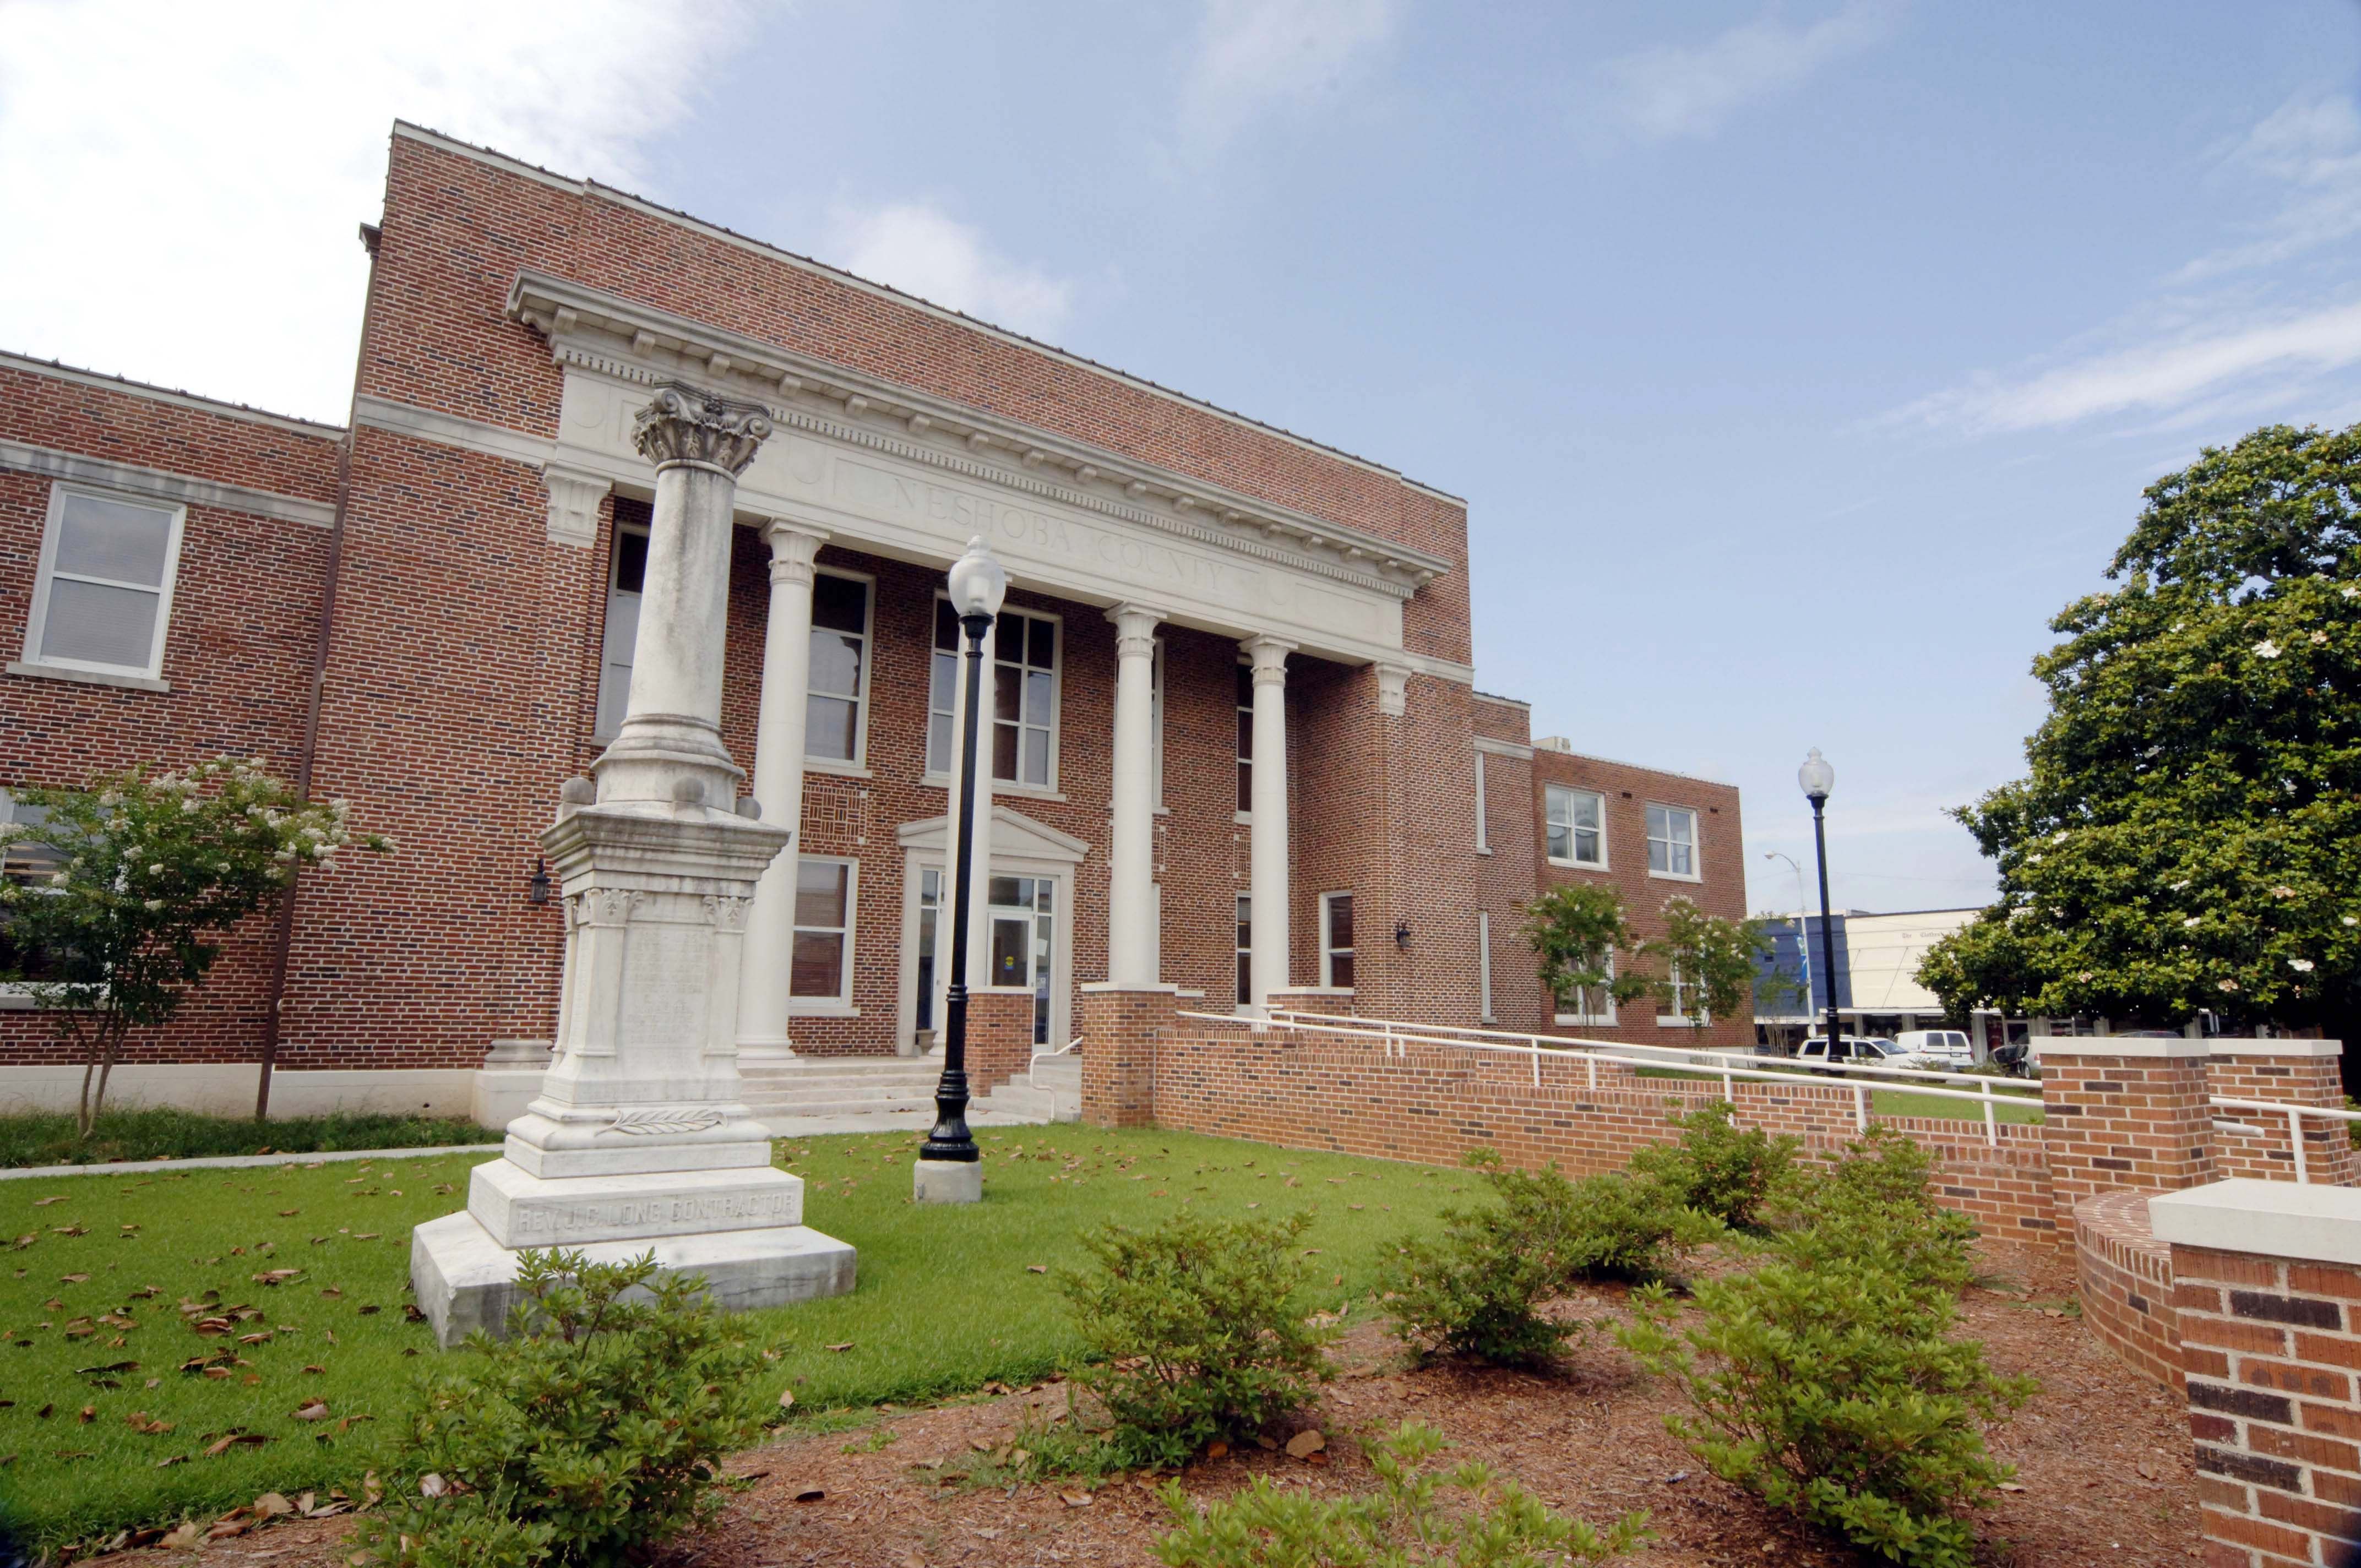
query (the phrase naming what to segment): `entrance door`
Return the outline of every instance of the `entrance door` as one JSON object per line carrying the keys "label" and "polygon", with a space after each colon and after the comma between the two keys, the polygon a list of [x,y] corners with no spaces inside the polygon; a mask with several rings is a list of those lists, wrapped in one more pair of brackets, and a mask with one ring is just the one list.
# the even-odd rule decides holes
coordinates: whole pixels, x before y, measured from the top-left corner
{"label": "entrance door", "polygon": [[1051,981],[1054,973],[1055,880],[1046,877],[994,876],[988,880],[989,981],[994,987],[1029,990],[1034,995],[1033,1039],[1037,1047],[1049,1044],[1051,1023]]}

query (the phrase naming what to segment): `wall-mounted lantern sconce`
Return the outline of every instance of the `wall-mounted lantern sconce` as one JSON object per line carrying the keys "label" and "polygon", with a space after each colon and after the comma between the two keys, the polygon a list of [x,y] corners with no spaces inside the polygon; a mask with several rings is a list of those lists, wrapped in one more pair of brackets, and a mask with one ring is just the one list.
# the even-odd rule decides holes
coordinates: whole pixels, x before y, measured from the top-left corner
{"label": "wall-mounted lantern sconce", "polygon": [[1410,943],[1411,928],[1406,922],[1398,922],[1394,931],[1394,938],[1399,948],[1406,949]]}
{"label": "wall-mounted lantern sconce", "polygon": [[535,867],[529,881],[528,903],[534,906],[544,906],[549,903],[552,891],[552,880],[547,872],[545,858],[537,858]]}

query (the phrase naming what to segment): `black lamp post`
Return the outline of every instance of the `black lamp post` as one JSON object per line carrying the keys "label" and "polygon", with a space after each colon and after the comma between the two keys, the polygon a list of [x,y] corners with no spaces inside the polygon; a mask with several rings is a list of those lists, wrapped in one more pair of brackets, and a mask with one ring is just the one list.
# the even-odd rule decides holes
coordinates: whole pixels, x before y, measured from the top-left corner
{"label": "black lamp post", "polygon": [[949,592],[965,638],[963,659],[965,705],[961,740],[961,806],[954,836],[950,980],[944,1011],[944,1069],[936,1091],[937,1121],[917,1157],[922,1160],[974,1164],[981,1156],[964,1116],[970,1100],[964,1058],[968,990],[966,981],[982,692],[983,639],[1001,607],[1006,588],[1006,573],[977,537],[949,573]]}
{"label": "black lamp post", "polygon": [[1824,806],[1832,791],[1834,773],[1817,747],[1812,749],[1798,773],[1799,784],[1813,807],[1822,919],[1822,967],[1828,989],[1827,1007],[1828,1060],[1839,1060],[1841,1036],[1829,895],[1824,824]]}

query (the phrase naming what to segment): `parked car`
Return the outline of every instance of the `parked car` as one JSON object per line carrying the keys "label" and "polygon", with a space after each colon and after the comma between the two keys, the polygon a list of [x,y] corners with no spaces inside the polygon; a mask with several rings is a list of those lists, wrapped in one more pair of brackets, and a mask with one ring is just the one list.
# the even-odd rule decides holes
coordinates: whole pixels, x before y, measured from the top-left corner
{"label": "parked car", "polygon": [[1839,1036],[1836,1051],[1831,1056],[1827,1036],[1815,1036],[1804,1040],[1795,1054],[1795,1060],[1808,1064],[1853,1061],[1872,1065],[1894,1065],[1888,1060],[1896,1051],[1895,1042],[1883,1037]]}
{"label": "parked car", "polygon": [[1899,1055],[1893,1065],[1927,1068],[1938,1070],[1957,1070],[1975,1064],[1976,1053],[1969,1035],[1965,1031],[1947,1029],[1905,1031],[1895,1038]]}

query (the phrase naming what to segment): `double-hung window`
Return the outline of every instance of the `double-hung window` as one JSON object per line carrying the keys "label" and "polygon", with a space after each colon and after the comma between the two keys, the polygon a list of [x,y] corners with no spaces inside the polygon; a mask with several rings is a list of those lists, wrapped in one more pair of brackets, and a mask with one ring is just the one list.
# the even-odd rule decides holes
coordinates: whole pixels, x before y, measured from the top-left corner
{"label": "double-hung window", "polygon": [[65,483],[53,485],[25,647],[27,663],[148,680],[159,679],[186,513],[183,507],[140,501]]}
{"label": "double-hung window", "polygon": [[1323,986],[1338,989],[1351,989],[1354,984],[1354,958],[1353,894],[1349,893],[1332,893],[1320,895],[1322,978]]}
{"label": "double-hung window", "polygon": [[790,970],[791,1007],[850,1007],[857,868],[852,861],[807,855],[798,861]]}
{"label": "double-hung window", "polygon": [[1491,853],[1488,839],[1487,772],[1486,753],[1477,751],[1474,758],[1475,849],[1478,854]]}
{"label": "double-hung window", "polygon": [[628,706],[633,657],[647,563],[649,533],[645,526],[618,522],[613,530],[599,687],[594,734],[609,740],[619,732]]}
{"label": "double-hung window", "polygon": [[870,671],[871,585],[866,579],[822,570],[814,577],[806,719],[806,760],[858,766],[862,761],[865,744],[865,708]]}
{"label": "double-hung window", "polygon": [[1243,816],[1252,810],[1252,784],[1254,740],[1254,693],[1251,666],[1242,661],[1236,667],[1237,748],[1237,812]]}
{"label": "double-hung window", "polygon": [[1691,984],[1684,980],[1676,963],[1669,970],[1668,985],[1669,995],[1660,1006],[1658,1020],[1659,1025],[1687,1025],[1709,1022],[1709,1018],[1698,1008]]}
{"label": "double-hung window", "polygon": [[[986,699],[990,706],[990,727],[981,737],[984,755],[995,782],[1047,791],[1056,788],[1058,752],[1058,621],[1055,617],[1005,609],[994,623],[993,668]],[[926,772],[938,780],[956,772],[955,716],[964,636],[948,598],[937,598],[929,680]]]}
{"label": "double-hung window", "polygon": [[1251,900],[1248,895],[1241,894],[1235,896],[1235,940],[1236,1003],[1244,1006],[1253,1002],[1251,968],[1252,940],[1251,919]]}
{"label": "double-hung window", "polygon": [[1649,865],[1651,875],[1700,881],[1697,867],[1697,816],[1692,809],[1650,804],[1646,808]]}
{"label": "double-hung window", "polygon": [[1554,1022],[1561,1025],[1612,1027],[1618,1024],[1617,1010],[1612,987],[1616,966],[1614,955],[1609,952],[1601,966],[1606,982],[1596,986],[1577,987],[1560,1004],[1561,1010],[1554,1014]]}
{"label": "double-hung window", "polygon": [[[14,981],[65,980],[61,965],[54,954],[23,948],[12,939],[6,916],[0,914],[0,998],[23,997]],[[53,847],[31,837],[13,837],[0,844],[0,879],[34,890],[47,888],[50,876],[60,869],[60,856]],[[36,828],[47,818],[43,809],[16,802],[6,790],[0,790],[0,825]]]}
{"label": "double-hung window", "polygon": [[1606,863],[1603,821],[1604,799],[1598,793],[1550,784],[1545,791],[1546,857],[1554,863],[1603,868]]}

